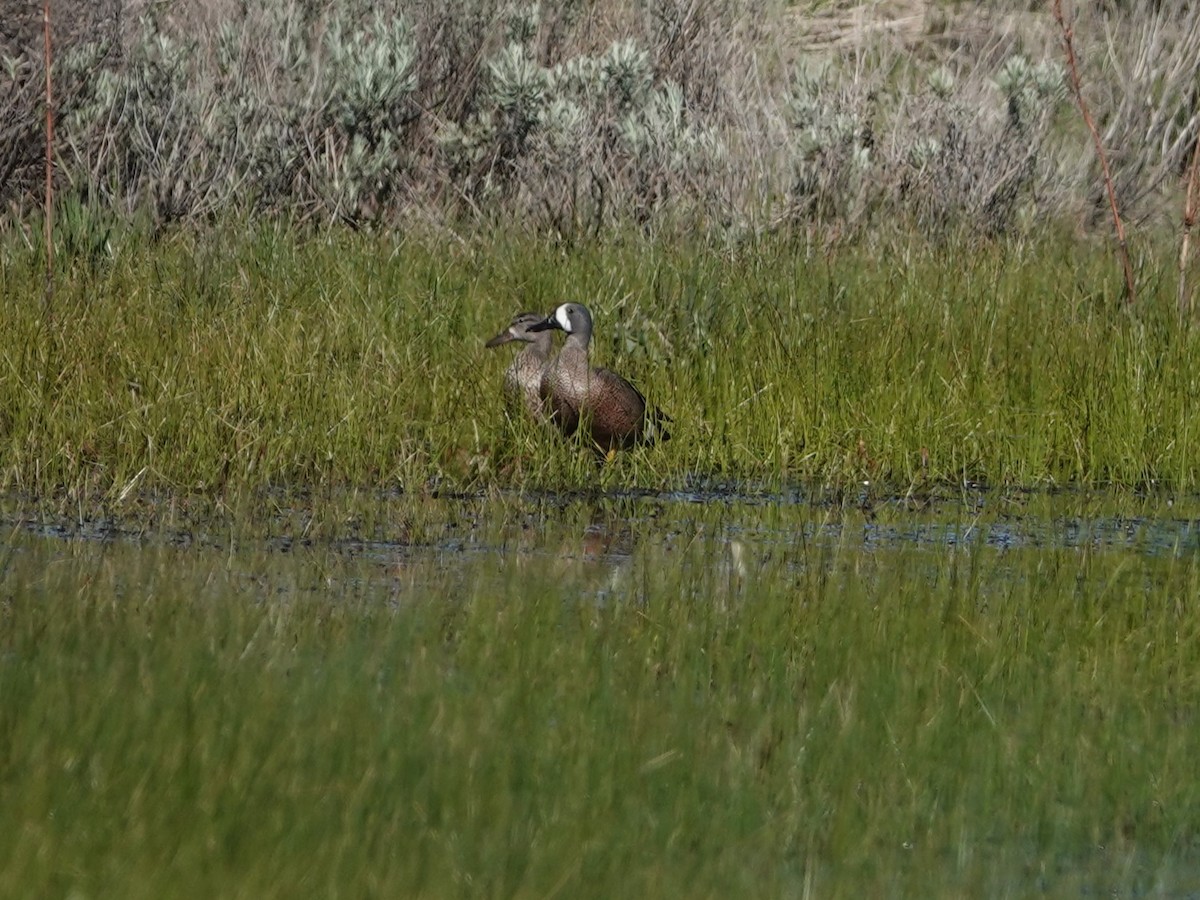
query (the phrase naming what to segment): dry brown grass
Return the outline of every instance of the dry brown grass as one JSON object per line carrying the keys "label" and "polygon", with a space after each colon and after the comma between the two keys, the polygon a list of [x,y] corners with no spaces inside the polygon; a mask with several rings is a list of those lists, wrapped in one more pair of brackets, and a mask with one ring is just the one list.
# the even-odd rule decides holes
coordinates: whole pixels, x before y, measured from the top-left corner
{"label": "dry brown grass", "polygon": [[[1013,56],[1058,62],[1061,54],[1049,12],[1022,3],[947,3],[913,0],[792,4],[653,0],[545,5],[528,47],[537,65],[548,68],[587,55],[599,58],[616,40],[631,38],[648,52],[655,86],[678,85],[686,125],[718,136],[722,153],[680,167],[653,155],[614,151],[619,119],[591,119],[570,156],[548,154],[538,135],[488,147],[469,165],[447,161],[441,138],[489,112],[488,64],[505,45],[507,4],[492,0],[405,3],[415,38],[417,86],[380,176],[354,171],[353,128],[331,122],[321,102],[305,102],[266,6],[183,0],[167,8],[110,0],[59,10],[60,21],[87,23],[55,37],[63,57],[86,36],[108,35],[113,47],[89,70],[57,76],[63,149],[59,159],[60,188],[124,210],[148,209],[157,220],[210,218],[231,205],[358,224],[416,222],[456,228],[465,222],[503,222],[564,236],[625,226],[718,230],[735,237],[770,226],[815,228],[824,234],[860,234],[885,222],[1001,233],[1053,215],[1094,227],[1104,221],[1098,173],[1082,127],[1071,114],[1044,109],[1034,134],[1013,131],[1011,101],[996,85],[999,71]],[[1200,124],[1194,61],[1200,53],[1200,9],[1112,3],[1080,5],[1075,18],[1083,88],[1110,149],[1118,198],[1131,222],[1178,219],[1178,184]],[[33,4],[3,3],[0,48],[19,63],[0,80],[0,202],[12,220],[37,207],[42,146]],[[159,16],[159,31],[189,46],[186,74],[161,96],[124,97],[121,121],[112,110],[72,128],[68,113],[82,105],[101,70],[127,67],[139,39],[138,17],[149,9]],[[799,130],[794,117],[795,74],[823,75],[815,103],[828,119]],[[295,11],[314,53],[336,5],[284,0],[270,8]],[[234,80],[218,75],[216,45],[223,22],[248,35]],[[954,78],[950,97],[933,96],[926,79],[940,69]],[[373,186],[345,194],[345,181],[359,176]],[[231,112],[221,102],[245,96],[245,109]],[[282,148],[275,161],[258,159],[261,148]],[[141,155],[131,159],[126,148],[141,141]]]}

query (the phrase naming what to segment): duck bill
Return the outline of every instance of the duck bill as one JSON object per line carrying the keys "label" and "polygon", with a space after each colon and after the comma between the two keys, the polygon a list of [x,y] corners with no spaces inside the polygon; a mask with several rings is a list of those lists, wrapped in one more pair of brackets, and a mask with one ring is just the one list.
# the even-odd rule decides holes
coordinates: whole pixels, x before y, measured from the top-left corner
{"label": "duck bill", "polygon": [[485,348],[494,348],[510,342],[516,339],[510,329],[505,331],[488,340],[485,344]]}
{"label": "duck bill", "polygon": [[551,316],[533,325],[528,326],[527,330],[531,332],[540,332],[555,329],[561,329],[561,325],[554,316]]}

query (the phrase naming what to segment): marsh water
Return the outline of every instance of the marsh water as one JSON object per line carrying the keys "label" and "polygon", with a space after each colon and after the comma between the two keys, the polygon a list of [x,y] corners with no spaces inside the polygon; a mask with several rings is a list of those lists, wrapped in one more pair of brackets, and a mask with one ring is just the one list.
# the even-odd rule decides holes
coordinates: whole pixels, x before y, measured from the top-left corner
{"label": "marsh water", "polygon": [[[402,495],[380,493],[338,526],[326,524],[317,536],[303,502],[280,497],[269,517],[255,525],[252,536],[219,515],[203,521],[130,522],[117,516],[81,517],[33,512],[18,498],[0,506],[0,522],[9,551],[4,574],[9,586],[34,574],[25,565],[53,560],[68,565],[101,558],[136,573],[142,557],[153,550],[157,565],[170,558],[202,560],[253,581],[261,569],[299,574],[314,566],[327,573],[326,590],[378,591],[382,599],[403,591],[446,590],[445,576],[457,573],[465,580],[509,564],[554,572],[575,563],[613,581],[640,556],[688,556],[688,563],[708,565],[739,579],[751,578],[765,566],[801,569],[819,550],[875,557],[914,549],[935,569],[952,556],[980,552],[1001,563],[1007,550],[1036,555],[1039,550],[1117,555],[1131,564],[1153,566],[1156,559],[1190,559],[1200,553],[1200,498],[1153,491],[995,490],[972,486],[930,494],[877,495],[867,486],[848,491],[756,489],[709,485],[681,490],[466,495],[424,499],[416,516]],[[426,585],[414,574],[423,571],[439,574]]]}

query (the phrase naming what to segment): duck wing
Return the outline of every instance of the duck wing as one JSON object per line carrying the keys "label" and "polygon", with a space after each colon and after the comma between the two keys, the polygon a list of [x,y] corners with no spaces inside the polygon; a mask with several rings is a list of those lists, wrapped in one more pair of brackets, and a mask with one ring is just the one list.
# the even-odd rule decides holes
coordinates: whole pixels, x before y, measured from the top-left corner
{"label": "duck wing", "polygon": [[661,423],[668,419],[659,409],[650,407],[643,394],[625,378],[608,369],[600,368],[592,370],[588,394],[588,408],[591,415],[591,429],[593,441],[600,447],[606,449],[618,448],[628,449],[638,444],[651,445],[656,441],[669,439],[669,435]]}

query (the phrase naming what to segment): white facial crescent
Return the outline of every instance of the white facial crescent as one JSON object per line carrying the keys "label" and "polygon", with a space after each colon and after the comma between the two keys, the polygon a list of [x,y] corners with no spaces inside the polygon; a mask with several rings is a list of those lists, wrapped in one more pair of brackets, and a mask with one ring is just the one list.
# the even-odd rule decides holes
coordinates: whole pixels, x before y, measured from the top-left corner
{"label": "white facial crescent", "polygon": [[568,304],[563,304],[558,307],[555,313],[556,320],[564,332],[570,333],[572,330],[570,320],[568,313]]}

